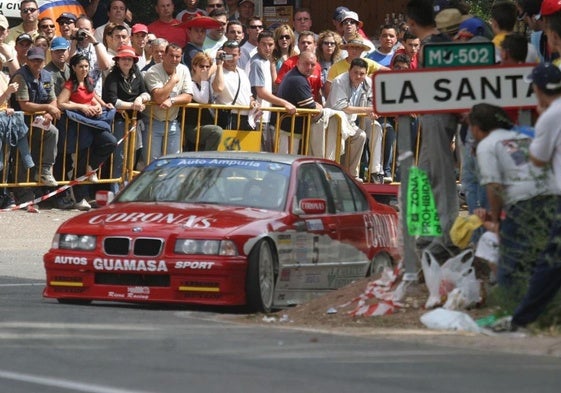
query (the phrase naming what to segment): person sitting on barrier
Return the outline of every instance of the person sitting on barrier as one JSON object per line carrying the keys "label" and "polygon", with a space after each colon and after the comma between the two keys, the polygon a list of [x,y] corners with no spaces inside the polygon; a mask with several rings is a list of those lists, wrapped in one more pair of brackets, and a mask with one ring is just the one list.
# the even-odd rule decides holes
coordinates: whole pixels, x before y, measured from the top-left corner
{"label": "person sitting on barrier", "polygon": [[[40,166],[34,179],[42,185],[54,187],[58,185],[52,173],[52,168],[56,159],[57,151],[58,130],[52,122],[59,119],[61,114],[56,104],[56,98],[50,73],[44,69],[45,54],[43,49],[32,47],[27,53],[26,64],[13,76],[12,81],[18,84],[17,92],[12,98],[12,104],[15,110],[20,110],[33,114],[45,112],[43,116],[43,121],[38,128],[31,128],[31,149],[34,162]],[[29,189],[24,189],[15,193],[16,199],[28,201],[33,198]],[[25,173],[19,173],[17,178],[22,181]]]}
{"label": "person sitting on barrier", "polygon": [[[223,129],[219,126],[214,124],[214,116],[208,108],[200,109],[188,108],[185,116],[184,139],[184,150],[217,150],[219,145]],[[202,52],[195,55],[191,63],[192,75],[193,103],[207,104],[211,103],[210,70],[212,66],[212,60],[208,54]]]}
{"label": "person sitting on barrier", "polygon": [[181,63],[182,55],[182,48],[172,43],[166,47],[162,62],[151,67],[145,74],[145,81],[147,89],[156,105],[152,105],[145,110],[146,119],[144,120],[145,128],[143,135],[143,146],[145,163],[148,164],[153,160],[165,154],[175,154],[181,152],[181,132],[178,120],[179,109],[178,105],[190,104],[193,94],[191,76],[188,67]]}
{"label": "person sitting on barrier", "polygon": [[[18,82],[10,83],[8,76],[0,71],[0,172],[4,167],[4,147],[6,143],[11,147],[17,146],[25,168],[31,168],[35,165],[31,156],[27,136],[28,132],[28,128],[24,121],[24,117],[22,112],[15,112],[14,109],[9,107],[9,97],[18,90]],[[0,69],[5,62],[4,56],[0,54]]]}
{"label": "person sitting on barrier", "polygon": [[[115,64],[111,71],[106,78],[103,87],[103,101],[114,106],[117,110],[130,112],[129,115],[132,115],[132,111],[137,111],[139,117],[136,120],[140,120],[141,113],[145,108],[144,103],[150,101],[151,98],[145,86],[144,80],[137,65],[138,61],[134,48],[126,45],[120,47],[117,53],[114,57]],[[113,157],[111,179],[123,176],[124,144],[122,143],[117,146]],[[117,113],[114,120],[113,129],[113,135],[119,140],[125,136],[125,117],[121,113]],[[120,183],[111,183],[111,190],[116,194],[120,188]]]}
{"label": "person sitting on barrier", "polygon": [[217,68],[215,73],[211,78],[211,84],[215,97],[215,104],[227,105],[246,106],[248,110],[219,110],[217,114],[218,118],[218,123],[223,129],[234,130],[245,130],[249,131],[253,130],[248,121],[249,108],[253,108],[259,106],[252,94],[250,81],[244,70],[237,66],[238,60],[240,57],[240,48],[237,41],[227,41],[222,48],[217,54],[216,63]]}
{"label": "person sitting on barrier", "polygon": [[99,181],[95,171],[112,154],[118,142],[112,132],[111,124],[115,115],[115,110],[112,104],[106,103],[96,94],[93,79],[89,76],[90,68],[88,58],[79,54],[73,56],[70,60],[71,74],[58,98],[58,105],[60,109],[65,111],[69,120],[67,137],[69,149],[76,151],[78,155],[74,164],[73,173],[77,176],[87,174],[90,182],[95,183]]}
{"label": "person sitting on barrier", "polygon": [[[326,107],[343,111],[346,115],[354,132],[346,138],[342,136],[345,141],[345,153],[341,160],[351,175],[358,179],[359,175],[359,166],[367,134],[370,142],[368,149],[370,158],[368,168],[371,178],[383,178],[383,171],[381,161],[382,127],[375,121],[378,117],[373,110],[372,101],[372,88],[370,80],[367,76],[368,63],[362,58],[356,58],[351,62],[349,71],[335,78],[332,83],[332,88],[326,103]],[[367,115],[361,125],[357,116],[358,114]]]}

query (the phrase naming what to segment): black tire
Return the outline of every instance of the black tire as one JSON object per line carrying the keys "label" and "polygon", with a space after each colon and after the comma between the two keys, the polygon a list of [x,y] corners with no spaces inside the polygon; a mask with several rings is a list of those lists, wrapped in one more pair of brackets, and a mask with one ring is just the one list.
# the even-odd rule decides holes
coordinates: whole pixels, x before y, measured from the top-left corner
{"label": "black tire", "polygon": [[388,267],[393,269],[394,265],[391,257],[387,253],[383,252],[374,256],[371,262],[367,273],[367,277],[379,275],[383,272],[384,268]]}
{"label": "black tire", "polygon": [[272,310],[277,272],[276,265],[276,259],[270,243],[266,240],[261,240],[252,250],[248,258],[248,266],[246,280],[246,289],[247,307],[250,312],[261,312],[268,313]]}
{"label": "black tire", "polygon": [[90,300],[79,299],[63,298],[58,298],[57,300],[59,304],[78,305],[88,305],[92,303],[92,301]]}

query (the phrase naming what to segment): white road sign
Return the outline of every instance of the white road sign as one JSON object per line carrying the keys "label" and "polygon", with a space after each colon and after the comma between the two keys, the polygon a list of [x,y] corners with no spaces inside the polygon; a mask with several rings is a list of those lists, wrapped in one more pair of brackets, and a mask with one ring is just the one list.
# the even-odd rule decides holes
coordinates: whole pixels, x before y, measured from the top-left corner
{"label": "white road sign", "polygon": [[534,66],[529,64],[517,66],[499,66],[460,68],[425,69],[408,71],[376,72],[373,77],[374,101],[374,109],[376,113],[383,115],[395,115],[415,113],[460,112],[468,111],[474,104],[484,102],[501,106],[505,108],[530,108],[536,106],[536,101],[530,84],[524,81],[524,77],[530,73]]}

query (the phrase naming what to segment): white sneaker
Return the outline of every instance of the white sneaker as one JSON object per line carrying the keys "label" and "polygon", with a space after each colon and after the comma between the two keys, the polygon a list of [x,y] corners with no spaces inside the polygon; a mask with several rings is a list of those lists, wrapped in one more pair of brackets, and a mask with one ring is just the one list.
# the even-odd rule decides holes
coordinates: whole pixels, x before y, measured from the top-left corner
{"label": "white sneaker", "polygon": [[[98,180],[97,174],[98,173],[94,172],[88,176],[88,181],[89,181],[93,183],[99,183],[99,178]],[[89,173],[93,171],[93,169],[88,165],[86,169],[86,172]]]}
{"label": "white sneaker", "polygon": [[82,211],[88,211],[91,209],[91,205],[84,199],[80,200],[82,201],[77,202],[74,204],[74,208],[79,210]]}

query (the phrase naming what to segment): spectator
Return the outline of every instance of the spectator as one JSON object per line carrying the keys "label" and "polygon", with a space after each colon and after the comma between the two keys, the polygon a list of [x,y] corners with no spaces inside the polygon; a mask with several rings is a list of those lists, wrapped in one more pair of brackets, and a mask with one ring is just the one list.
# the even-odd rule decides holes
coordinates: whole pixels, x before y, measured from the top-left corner
{"label": "spectator", "polygon": [[[554,52],[560,55],[561,51],[561,6],[558,2],[550,0],[543,0],[540,11],[541,18],[545,19],[544,20],[545,34],[547,35],[549,44]],[[561,66],[561,58],[557,57],[553,62],[557,66]]]}
{"label": "spectator", "polygon": [[530,43],[536,48],[541,62],[550,62],[555,59],[558,55],[553,52],[548,44],[547,36],[544,31],[544,24],[543,19],[540,14],[540,7],[544,0],[517,0],[518,14],[518,19],[524,21],[530,30]]}
{"label": "spectator", "polygon": [[51,73],[51,77],[56,96],[60,95],[64,84],[70,77],[70,69],[68,64],[69,54],[68,50],[70,45],[67,40],[62,37],[56,37],[51,42],[50,48],[51,54],[51,61],[45,66],[45,70]]}
{"label": "spectator", "polygon": [[56,32],[56,28],[55,23],[53,19],[49,17],[44,17],[39,20],[38,29],[39,27],[39,32],[48,39],[49,44],[55,36]]}
{"label": "spectator", "polygon": [[220,49],[227,39],[225,35],[226,28],[227,24],[227,12],[223,8],[219,8],[212,11],[209,16],[218,21],[221,25],[217,28],[208,30],[203,46],[204,51],[208,53],[212,57],[210,58],[216,57],[216,52]]}
{"label": "spectator", "polygon": [[[211,85],[215,95],[215,103],[225,105],[246,106],[248,110],[243,110],[233,109],[229,115],[226,111],[219,111],[218,116],[218,124],[224,129],[246,130],[249,131],[253,130],[248,121],[249,110],[257,108],[258,104],[252,94],[251,87],[248,77],[244,70],[237,65],[240,57],[240,48],[237,41],[227,41],[217,55],[216,62],[217,69],[215,73],[211,78]],[[223,58],[222,53],[229,57]]]}
{"label": "spectator", "polygon": [[260,33],[264,30],[264,26],[261,18],[255,16],[250,18],[247,27],[248,32],[247,35],[247,40],[241,47],[241,54],[240,59],[238,63],[239,67],[249,72],[249,63],[251,58],[255,55],[257,51],[258,37]]}
{"label": "spectator", "polygon": [[183,58],[182,62],[191,70],[192,60],[196,54],[203,52],[203,47],[206,36],[206,28],[196,25],[197,18],[194,18],[189,21],[185,23],[190,39],[186,46],[184,50]]}
{"label": "spectator", "polygon": [[[375,48],[374,44],[369,40],[361,36],[359,31],[362,29],[363,23],[359,18],[358,14],[353,11],[345,11],[340,16],[341,20],[340,24],[341,24],[343,28],[343,32],[342,37],[344,43],[348,43],[351,40],[355,39],[357,35],[361,38],[363,46],[364,45],[368,48],[364,50],[364,55],[374,50]],[[363,57],[363,53],[358,57]]]}
{"label": "spectator", "polygon": [[106,26],[106,42],[107,51],[108,55],[113,56],[117,55],[118,48],[124,45],[130,45],[130,37],[129,32],[124,25],[113,25],[110,21]]}
{"label": "spectator", "polygon": [[[501,2],[495,2],[491,8],[491,26],[494,36],[492,41],[495,45],[497,62],[500,62],[500,52],[501,44],[507,34],[513,32],[517,21],[517,9],[515,3],[508,1],[503,1]],[[535,63],[539,62],[539,56],[535,47],[528,42],[528,51],[526,61],[528,63]]]}
{"label": "spectator", "polygon": [[228,19],[229,21],[238,20],[239,16],[238,5],[238,1],[240,0],[226,0],[226,8],[228,12]]}
{"label": "spectator", "polygon": [[293,31],[290,26],[286,24],[282,24],[274,30],[274,39],[275,45],[272,56],[275,67],[277,71],[281,68],[282,64],[289,58],[296,55],[295,44],[295,36]]}
{"label": "spectator", "polygon": [[[323,102],[322,84],[321,75],[321,67],[316,58],[314,62],[314,70],[308,77],[308,81],[312,89],[315,101],[321,103]],[[299,53],[310,52],[315,54],[316,50],[316,42],[314,39],[314,33],[310,31],[306,32],[302,31],[299,36],[298,43]],[[287,59],[283,64],[277,74],[277,77],[275,81],[276,86],[279,86],[286,74],[297,65],[300,56],[296,55]]]}
{"label": "spectator", "polygon": [[44,51],[46,55],[46,60],[45,60],[47,63],[50,62],[50,54],[48,53],[49,47],[49,42],[47,38],[45,36],[41,35],[37,35],[34,40],[33,45],[33,46],[42,48]]}
{"label": "spectator", "polygon": [[20,14],[22,21],[22,23],[10,29],[6,42],[11,45],[14,46],[16,42],[16,38],[23,34],[28,34],[33,39],[35,35],[38,35],[38,26],[39,8],[35,0],[22,0],[20,4]]}
{"label": "spectator", "polygon": [[178,106],[190,103],[193,95],[192,88],[192,82],[189,70],[185,65],[181,64],[182,50],[178,45],[171,43],[166,47],[162,62],[154,65],[147,70],[145,76],[146,87],[156,105],[151,106],[146,112],[148,118],[145,122],[146,126],[143,136],[143,147],[145,155],[145,162],[148,163],[164,154],[173,154],[181,152],[181,130],[177,119],[179,112]]}
{"label": "spectator", "polygon": [[396,50],[392,59],[392,63],[394,63],[394,58],[399,54],[403,54],[407,56],[410,60],[409,69],[418,69],[418,57],[420,46],[420,39],[409,31],[406,31],[403,36],[403,47]]}
{"label": "spectator", "polygon": [[0,15],[0,55],[3,55],[6,60],[3,63],[3,68],[0,72],[4,70],[7,74],[12,75],[19,69],[19,64],[17,59],[17,55],[13,47],[6,42],[6,39],[9,33],[9,25],[8,21],[4,15]]}
{"label": "spectator", "polygon": [[108,17],[109,5],[110,0],[78,0],[83,7],[85,11],[87,16],[92,20],[93,26],[96,28],[104,24],[108,21]]}
{"label": "spectator", "polygon": [[131,32],[130,43],[133,48],[138,59],[138,61],[136,64],[139,70],[145,67],[147,63],[145,52],[146,44],[147,46],[148,29],[146,25],[139,23],[132,25]]}
{"label": "spectator", "polygon": [[162,62],[165,51],[168,45],[169,45],[168,41],[162,38],[157,38],[152,41],[151,46],[152,59],[141,71],[143,74],[154,65]]}
{"label": "spectator", "polygon": [[[323,110],[322,104],[314,100],[314,95],[308,80],[309,76],[314,72],[317,60],[314,51],[304,51],[299,54],[297,64],[285,76],[280,84],[277,94],[278,97],[288,102],[297,108],[312,109]],[[281,122],[281,129],[286,132],[293,130],[298,139],[305,132],[304,119],[301,117],[297,117],[294,122],[294,128],[292,128],[292,119],[286,116]],[[279,152],[295,154],[299,151],[299,140],[293,141],[292,149],[290,149],[290,143],[285,135],[281,135]],[[318,120],[322,116],[321,113],[312,118],[312,121]],[[276,121],[276,113],[272,118],[273,123]],[[296,112],[293,110],[291,114]]]}
{"label": "spectator", "polygon": [[547,244],[546,240],[555,218],[555,213],[559,204],[561,190],[556,182],[551,166],[537,167],[530,162],[528,149],[532,139],[527,135],[512,129],[513,125],[502,108],[493,105],[481,103],[474,106],[468,116],[470,126],[477,143],[477,158],[480,170],[480,183],[486,187],[489,209],[486,216],[479,215],[486,219],[485,228],[497,233],[499,237],[499,256],[497,280],[502,297],[506,303],[519,301],[525,291],[530,272],[535,261]]}
{"label": "spectator", "polygon": [[526,37],[520,33],[508,33],[504,38],[500,45],[500,56],[502,65],[516,65],[524,63],[527,56],[528,46]]}
{"label": "spectator", "polygon": [[219,9],[224,10],[225,10],[224,4],[223,0],[207,0],[206,11],[207,15],[211,16],[210,14],[215,10]]}
{"label": "spectator", "polygon": [[181,48],[185,47],[185,46],[188,41],[187,31],[178,19],[173,18],[174,8],[174,3],[170,0],[156,0],[155,10],[158,16],[158,19],[148,25],[149,32],[154,34],[159,38],[164,38],[169,42],[175,44]]}
{"label": "spectator", "polygon": [[76,54],[80,54],[86,57],[89,61],[89,68],[90,77],[93,81],[96,94],[101,98],[102,86],[102,72],[107,70],[111,67],[113,63],[112,59],[107,52],[106,47],[99,41],[97,41],[93,35],[93,29],[91,20],[86,16],[80,16],[76,22],[76,26],[71,43],[70,52],[70,58]]}
{"label": "spectator", "polygon": [[[535,137],[530,146],[530,158],[533,164],[542,167],[552,167],[557,185],[561,185],[561,158],[559,140],[561,129],[558,117],[561,103],[561,71],[555,66],[550,63],[540,63],[526,79],[532,83],[532,87],[537,99],[541,114],[535,125]],[[516,308],[507,330],[513,331],[520,327],[524,327],[538,319],[561,287],[561,251],[559,247],[559,239],[561,232],[561,221],[559,217],[561,213],[561,204],[558,204],[557,211],[550,230],[547,245],[543,253],[537,259],[531,275],[528,288],[523,298]],[[552,22],[558,25],[561,15],[558,11]],[[556,1],[553,9],[560,6]],[[551,17],[547,23],[551,26]]]}
{"label": "spectator", "polygon": [[[296,40],[298,41],[299,37],[302,32],[308,32],[312,31],[312,25],[313,23],[310,10],[304,8],[300,8],[295,10],[293,18],[293,28]],[[314,41],[317,42],[317,34],[314,33]]]}
{"label": "spectator", "polygon": [[176,19],[184,23],[185,23],[194,18],[200,16],[206,16],[206,12],[198,7],[199,3],[199,0],[184,0],[185,9],[181,11],[176,15]]}
{"label": "spectator", "polygon": [[[381,165],[381,145],[382,139],[381,128],[373,126],[377,117],[373,111],[372,100],[372,88],[370,78],[367,77],[367,62],[361,58],[357,58],[352,61],[348,72],[343,73],[334,79],[331,92],[327,100],[326,107],[342,111],[346,114],[353,131],[345,142],[345,155],[341,160],[351,175],[359,179],[359,165],[368,133],[370,142],[369,148],[370,154],[369,172],[372,178],[379,175],[383,177]],[[359,114],[366,116],[361,123],[357,122]]]}
{"label": "spectator", "polygon": [[237,10],[238,15],[237,19],[244,25],[248,25],[249,21],[251,17],[255,16],[255,0],[239,0],[237,3]]}
{"label": "spectator", "polygon": [[226,30],[226,36],[229,42],[230,41],[236,41],[241,45],[242,42],[245,38],[244,28],[242,24],[237,20],[230,20],[228,23]]}
{"label": "spectator", "polygon": [[[96,172],[99,168],[110,156],[114,151],[118,141],[111,132],[111,124],[115,115],[115,110],[112,104],[105,103],[95,92],[95,84],[90,75],[90,61],[85,55],[77,54],[70,59],[70,77],[65,83],[62,91],[58,98],[58,107],[66,112],[68,118],[67,143],[68,153],[78,151],[77,157],[73,156],[73,167],[68,177],[87,175],[87,179],[93,183],[99,182]],[[75,196],[77,201],[75,207],[81,210],[88,210],[92,207],[88,203],[89,195],[88,188],[80,186],[74,189]]]}
{"label": "spectator", "polygon": [[94,36],[96,40],[102,42],[105,28],[109,23],[113,23],[115,25],[121,25],[127,28],[128,35],[130,35],[131,30],[130,26],[126,22],[126,18],[127,6],[124,0],[109,0],[108,8],[108,19],[107,23],[101,25],[95,28]]}
{"label": "spectator", "polygon": [[61,33],[61,36],[70,41],[72,40],[75,32],[75,26],[77,19],[76,15],[69,13],[62,13],[56,20],[57,24],[59,25],[59,29]]}
{"label": "spectator", "polygon": [[[188,108],[186,115],[186,123],[184,129],[184,150],[192,150],[193,146],[197,150],[217,150],[219,145],[222,134],[222,128],[214,124],[214,117],[208,108],[199,109]],[[192,78],[193,102],[204,104],[208,104],[212,102],[210,82],[210,72],[213,62],[208,54],[202,52],[195,55],[192,62]]]}
{"label": "spectator", "polygon": [[368,58],[386,67],[390,67],[391,60],[395,52],[397,41],[397,34],[395,26],[387,24],[381,27],[380,32],[380,38],[379,36],[380,45],[367,55],[367,59]]}
{"label": "spectator", "polygon": [[32,46],[33,42],[33,38],[28,33],[24,33],[16,38],[15,50],[17,55],[17,60],[19,65],[22,66],[26,63],[27,57],[27,52]]}
{"label": "spectator", "polygon": [[[43,129],[31,129],[31,149],[33,160],[39,167],[35,175],[35,180],[43,185],[54,187],[58,185],[53,175],[52,170],[57,154],[58,129],[54,126],[53,121],[60,119],[60,111],[57,106],[55,92],[53,88],[50,73],[44,69],[45,54],[41,48],[32,48],[28,51],[26,64],[20,68],[12,78],[12,82],[17,83],[18,88],[13,101],[15,110],[19,110],[29,113],[45,112],[43,116],[44,120],[42,125]],[[19,203],[33,199],[33,192],[24,188],[14,193]]]}
{"label": "spectator", "polygon": [[147,36],[147,41],[145,49],[145,56],[148,64],[152,59],[152,42],[157,38],[154,34],[149,32]]}
{"label": "spectator", "polygon": [[[442,231],[442,236],[431,238],[420,237],[417,241],[417,247],[430,251],[439,261],[444,261],[457,252],[449,236],[449,231],[459,212],[459,203],[456,183],[455,162],[451,147],[457,128],[458,122],[455,114],[424,114],[419,117],[423,135],[418,162],[418,166],[427,173],[434,194]],[[430,43],[449,42],[450,38],[436,29],[433,6],[430,0],[410,0],[406,5],[407,21],[410,31],[420,39],[422,45]]]}
{"label": "spectator", "polygon": [[[348,7],[342,6],[338,6],[335,10],[332,19],[332,23],[334,27],[334,31],[335,31],[341,36],[343,36],[345,31],[345,25],[342,24],[342,19],[345,14],[350,11]],[[358,28],[357,31],[360,36],[364,39],[368,38],[362,28]]]}
{"label": "spectator", "polygon": [[[329,69],[326,84],[324,90],[328,97],[332,81],[339,75],[349,70],[351,61],[356,58],[360,58],[362,53],[370,48],[364,43],[360,35],[356,34],[340,47],[347,53],[345,58],[337,62]],[[375,72],[383,70],[389,70],[389,68],[381,65],[370,59],[366,58],[368,69],[367,76],[372,76]]]}
{"label": "spectator", "polygon": [[327,78],[328,72],[332,65],[341,60],[342,60],[340,46],[342,43],[342,38],[338,33],[328,30],[327,30],[320,33],[316,50],[316,55],[321,68],[321,80],[323,87],[323,94],[326,98],[325,86]]}
{"label": "spectator", "polygon": [[[250,67],[249,80],[256,99],[261,108],[267,108],[272,105],[284,107],[288,114],[294,114],[296,110],[295,106],[291,103],[273,94],[272,90],[273,86],[273,82],[276,78],[276,69],[275,64],[271,62],[275,43],[272,32],[268,31],[264,31],[259,34],[258,39],[257,53],[251,58]],[[263,150],[268,151],[273,151],[274,130],[270,131],[268,126],[271,115],[269,111],[265,111],[261,116],[262,132],[263,130],[262,141]]]}
{"label": "spectator", "polygon": [[[142,76],[138,67],[138,57],[132,47],[124,45],[119,48],[117,53],[113,59],[115,63],[111,71],[105,79],[103,91],[103,101],[114,106],[119,111],[123,110],[128,112],[129,118],[132,118],[132,111],[137,111],[139,116],[136,120],[141,121],[141,113],[145,108],[144,103],[148,102],[151,98],[147,90]],[[123,162],[125,158],[124,149],[124,144],[117,145],[113,158],[111,178],[122,177]],[[113,129],[113,133],[117,140],[122,139],[125,135],[125,128],[126,120],[121,113],[117,113],[114,120]],[[111,183],[111,190],[117,194],[121,186],[117,183]]]}

